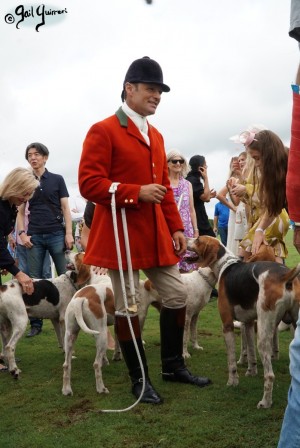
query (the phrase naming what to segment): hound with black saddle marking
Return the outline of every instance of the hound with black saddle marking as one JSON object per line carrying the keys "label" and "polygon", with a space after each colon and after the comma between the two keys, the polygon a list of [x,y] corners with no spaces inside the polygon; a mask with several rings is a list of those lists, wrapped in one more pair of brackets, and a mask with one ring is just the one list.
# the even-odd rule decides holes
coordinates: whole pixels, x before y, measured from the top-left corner
{"label": "hound with black saddle marking", "polygon": [[257,408],[269,408],[272,404],[272,396],[274,377],[271,360],[272,352],[272,342],[275,329],[281,320],[287,320],[295,326],[298,316],[300,297],[300,282],[297,277],[300,271],[300,264],[292,270],[276,262],[262,261],[247,263],[242,262],[227,249],[218,239],[207,236],[201,236],[196,239],[192,238],[187,238],[187,246],[188,250],[195,252],[195,257],[190,257],[188,261],[200,263],[204,266],[209,266],[219,280],[218,295],[218,306],[223,325],[223,330],[227,352],[229,374],[228,385],[238,385],[239,380],[238,376],[235,349],[235,341],[233,320],[236,319],[246,324],[246,333],[248,348],[248,366],[247,375],[257,375],[257,367],[255,353],[253,328],[252,321],[257,318],[257,344],[264,370],[264,392],[262,400],[258,402]]}
{"label": "hound with black saddle marking", "polygon": [[23,294],[20,284],[15,280],[8,281],[0,287],[0,332],[2,343],[2,350],[5,362],[8,364],[9,371],[14,378],[18,378],[20,371],[16,364],[15,357],[16,346],[19,340],[25,333],[28,321],[28,317],[36,317],[51,320],[55,330],[60,347],[63,347],[63,343],[65,328],[64,317],[67,306],[76,290],[76,286],[72,278],[72,273],[69,272],[56,278],[49,280],[34,280],[34,293],[31,295]]}
{"label": "hound with black saddle marking", "polygon": [[74,344],[81,328],[86,333],[94,335],[96,343],[96,355],[94,363],[95,376],[96,380],[96,389],[98,393],[108,393],[108,389],[104,386],[102,376],[102,365],[109,364],[106,356],[107,344],[107,312],[114,315],[114,298],[112,290],[104,284],[95,284],[84,287],[75,293],[67,308],[65,316],[66,329],[65,336],[65,361],[63,365],[63,386],[62,391],[63,395],[73,395],[71,384],[71,364]]}

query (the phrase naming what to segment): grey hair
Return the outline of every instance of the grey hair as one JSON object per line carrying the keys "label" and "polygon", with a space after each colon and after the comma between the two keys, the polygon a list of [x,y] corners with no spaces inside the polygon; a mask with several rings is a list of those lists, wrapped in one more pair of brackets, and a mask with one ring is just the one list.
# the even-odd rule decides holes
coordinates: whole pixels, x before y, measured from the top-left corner
{"label": "grey hair", "polygon": [[19,167],[11,171],[5,178],[0,186],[0,197],[5,200],[9,200],[14,197],[24,196],[27,194],[33,194],[35,190],[39,185],[39,181],[35,177],[33,173],[26,168]]}
{"label": "grey hair", "polygon": [[167,154],[166,156],[167,158],[167,162],[171,162],[169,161],[176,157],[180,157],[184,162],[182,165],[182,175],[184,178],[186,177],[189,170],[187,159],[181,154],[179,150],[175,149],[171,149]]}

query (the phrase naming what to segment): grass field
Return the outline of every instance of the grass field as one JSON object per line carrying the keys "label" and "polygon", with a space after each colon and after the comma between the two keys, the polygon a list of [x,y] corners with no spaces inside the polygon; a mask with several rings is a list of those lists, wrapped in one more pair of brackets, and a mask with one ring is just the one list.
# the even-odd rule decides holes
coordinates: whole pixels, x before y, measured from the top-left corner
{"label": "grass field", "polygon": [[[208,376],[214,381],[212,386],[202,389],[187,385],[164,383],[160,376],[160,354],[158,316],[156,310],[151,310],[147,319],[143,336],[146,342],[146,350],[152,382],[164,398],[164,404],[159,406],[139,405],[129,412],[104,414],[101,409],[122,409],[134,403],[124,362],[112,363],[103,369],[104,383],[111,393],[106,396],[96,394],[94,372],[92,366],[95,354],[93,337],[80,333],[76,346],[76,357],[73,361],[72,384],[74,397],[65,397],[61,395],[63,354],[58,348],[51,322],[45,321],[43,331],[39,336],[30,339],[24,338],[18,343],[17,356],[21,358],[20,366],[22,370],[19,381],[13,380],[8,373],[0,373],[0,447],[15,448],[66,448],[100,447],[111,448],[121,447],[140,448],[245,448],[253,446],[264,448],[276,448],[290,382],[288,348],[291,338],[290,332],[280,333],[280,359],[273,364],[275,376],[273,406],[266,410],[257,410],[256,406],[263,393],[263,374],[260,361],[258,376],[254,378],[245,377],[246,367],[239,367],[240,385],[234,388],[227,387],[227,368],[225,349],[216,300],[211,300],[201,314],[198,328],[199,340],[205,350],[198,352],[191,349],[192,357],[187,364],[192,372]],[[299,256],[291,245],[291,231],[288,236],[288,245],[290,252],[287,264],[292,267],[300,261]],[[237,350],[239,347],[239,335],[237,331]]]}

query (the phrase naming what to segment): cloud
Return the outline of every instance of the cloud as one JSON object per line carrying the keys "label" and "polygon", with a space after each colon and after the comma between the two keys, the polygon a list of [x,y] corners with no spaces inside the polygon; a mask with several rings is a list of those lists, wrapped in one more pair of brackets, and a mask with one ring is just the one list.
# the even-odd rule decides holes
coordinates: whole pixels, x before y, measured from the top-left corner
{"label": "cloud", "polygon": [[[159,61],[163,68],[165,82],[171,86],[171,93],[164,94],[156,115],[148,119],[164,134],[166,149],[176,147],[188,157],[197,153],[207,156],[211,186],[219,189],[225,184],[230,157],[240,150],[228,140],[230,136],[243,130],[251,123],[263,123],[278,134],[287,145],[290,138],[291,99],[290,84],[294,79],[299,58],[298,45],[288,36],[289,22],[289,4],[280,0],[232,0],[228,2],[209,2],[205,0],[154,0],[150,6],[143,0],[111,0],[107,2],[96,2],[92,0],[51,0],[51,4],[45,3],[46,8],[67,9],[64,19],[57,24],[48,22],[36,32],[33,23],[17,28],[4,22],[6,13],[13,13],[19,2],[13,4],[11,0],[2,0],[0,8],[1,67],[0,80],[0,116],[1,122],[0,145],[1,166],[0,179],[13,167],[27,165],[24,156],[25,146],[34,141],[42,141],[50,150],[48,169],[63,175],[70,189],[76,188],[78,164],[84,137],[92,124],[114,113],[120,105],[120,94],[125,73],[132,60],[147,55]],[[24,6],[36,8],[39,2],[29,3]]]}

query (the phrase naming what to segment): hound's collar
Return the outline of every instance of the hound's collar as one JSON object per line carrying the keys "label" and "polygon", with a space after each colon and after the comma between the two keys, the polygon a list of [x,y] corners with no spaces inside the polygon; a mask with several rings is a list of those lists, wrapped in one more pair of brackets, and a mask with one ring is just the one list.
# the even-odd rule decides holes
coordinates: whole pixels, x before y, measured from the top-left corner
{"label": "hound's collar", "polygon": [[212,289],[215,287],[215,284],[213,284],[209,281],[208,276],[207,276],[203,273],[201,268],[200,267],[197,271],[200,275],[207,283]]}
{"label": "hound's collar", "polygon": [[234,256],[228,256],[218,267],[218,271],[220,272],[216,273],[216,275],[218,278],[218,282],[224,272],[230,265],[235,264],[240,262],[240,259]]}
{"label": "hound's collar", "polygon": [[72,285],[76,291],[77,291],[88,284],[88,281],[83,284],[80,284],[80,285],[75,281],[74,280],[72,277],[72,275],[67,275],[67,277]]}

